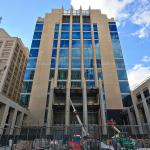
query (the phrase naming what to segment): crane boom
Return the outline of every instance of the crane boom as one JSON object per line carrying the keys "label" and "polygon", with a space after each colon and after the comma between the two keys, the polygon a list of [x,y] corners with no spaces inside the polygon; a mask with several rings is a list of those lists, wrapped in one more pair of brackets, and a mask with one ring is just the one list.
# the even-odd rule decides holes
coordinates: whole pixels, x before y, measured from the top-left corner
{"label": "crane boom", "polygon": [[73,109],[73,113],[75,114],[77,119],[79,123],[79,125],[81,125],[83,133],[83,136],[89,136],[89,135],[84,126],[83,127],[83,123],[82,123],[80,118],[77,112],[77,111],[74,106],[71,99],[70,98],[70,103]]}

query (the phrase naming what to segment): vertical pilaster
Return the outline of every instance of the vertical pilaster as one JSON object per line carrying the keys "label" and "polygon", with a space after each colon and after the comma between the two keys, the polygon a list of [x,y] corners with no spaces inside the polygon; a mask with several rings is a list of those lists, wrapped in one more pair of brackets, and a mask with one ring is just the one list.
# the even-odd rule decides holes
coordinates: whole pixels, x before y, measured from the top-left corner
{"label": "vertical pilaster", "polygon": [[88,117],[87,102],[87,96],[86,83],[84,75],[84,54],[83,39],[83,26],[82,22],[83,24],[82,17],[82,8],[80,8],[80,42],[81,48],[80,46],[81,52],[81,76],[82,88],[83,102],[83,124],[86,126],[88,126]]}
{"label": "vertical pilaster", "polygon": [[55,70],[54,81],[54,87],[57,87],[57,79],[58,75],[59,61],[60,47],[61,36],[62,24],[62,19],[63,13],[64,11],[62,7],[60,15],[59,28],[59,32],[58,36],[59,34],[58,38],[57,49],[56,62]]}
{"label": "vertical pilaster", "polygon": [[131,130],[132,134],[137,134],[137,131],[135,129],[132,125],[135,125],[135,123],[133,119],[133,114],[132,116],[131,112],[129,108],[127,108],[128,115],[130,124],[131,126]]}
{"label": "vertical pilaster", "polygon": [[47,134],[51,133],[50,132],[50,128],[52,125],[53,120],[52,115],[53,117],[52,113],[53,115],[53,111],[52,107],[54,98],[54,80],[52,77],[51,82],[50,92],[49,99],[48,111],[47,120],[47,126],[48,130],[47,128]]}
{"label": "vertical pilaster", "polygon": [[71,8],[70,15],[70,29],[69,44],[69,49],[68,64],[68,77],[66,89],[66,100],[65,115],[65,124],[66,126],[70,125],[70,97],[71,99],[70,95],[71,81],[71,69],[72,55],[72,18],[73,8]]}
{"label": "vertical pilaster", "polygon": [[139,111],[138,110],[137,106],[135,102],[136,102],[132,91],[131,93],[133,105],[135,112],[136,117],[138,125],[139,125],[139,133],[142,134],[143,134],[142,125],[140,119]]}
{"label": "vertical pilaster", "polygon": [[93,57],[93,62],[94,70],[95,82],[95,86],[98,87],[98,73],[97,68],[96,55],[96,51],[95,44],[94,33],[93,24],[92,17],[91,12],[92,14],[91,9],[89,9],[90,16],[91,22],[91,29],[92,39],[92,43]]}
{"label": "vertical pilaster", "polygon": [[[143,106],[145,113],[147,121],[147,122],[150,126],[150,113],[147,102],[146,101],[145,97],[142,91],[140,91],[141,96],[142,98]],[[150,131],[150,128],[149,129]]]}
{"label": "vertical pilaster", "polygon": [[106,135],[107,134],[106,121],[105,107],[103,95],[103,91],[102,82],[103,81],[99,80],[99,90],[100,104],[101,117],[102,129],[103,134]]}

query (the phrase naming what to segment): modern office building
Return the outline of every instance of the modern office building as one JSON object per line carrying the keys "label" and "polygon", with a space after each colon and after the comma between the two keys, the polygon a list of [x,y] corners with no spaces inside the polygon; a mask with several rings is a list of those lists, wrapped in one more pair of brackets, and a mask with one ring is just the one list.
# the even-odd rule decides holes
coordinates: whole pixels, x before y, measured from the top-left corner
{"label": "modern office building", "polygon": [[131,105],[132,103],[128,81],[117,29],[114,19],[108,19],[106,15],[102,14],[100,10],[93,10],[89,8],[89,10],[75,10],[71,9],[67,11],[63,9],[54,9],[43,18],[38,18],[36,24],[29,56],[20,99],[20,104],[29,108],[31,114],[30,123],[33,125],[46,125],[48,126],[62,124],[68,125],[73,124],[78,124],[70,104],[70,99],[71,99],[78,112],[81,119],[85,125],[92,124],[106,125],[107,121],[113,118],[117,124],[123,124],[122,117],[121,117],[123,108]]}
{"label": "modern office building", "polygon": [[[138,86],[131,92],[133,104],[132,106],[128,108],[128,115],[130,119],[131,117],[130,121],[130,124],[136,124],[140,126],[143,126],[143,129],[140,130],[140,133],[146,133],[150,131],[150,78],[147,79]],[[147,124],[147,128],[146,126]]]}
{"label": "modern office building", "polygon": [[17,102],[19,101],[20,94],[23,81],[24,74],[25,72],[28,54],[28,50],[23,44],[20,38],[14,37],[9,36],[7,32],[4,29],[0,28],[0,93],[5,96],[14,101]]}

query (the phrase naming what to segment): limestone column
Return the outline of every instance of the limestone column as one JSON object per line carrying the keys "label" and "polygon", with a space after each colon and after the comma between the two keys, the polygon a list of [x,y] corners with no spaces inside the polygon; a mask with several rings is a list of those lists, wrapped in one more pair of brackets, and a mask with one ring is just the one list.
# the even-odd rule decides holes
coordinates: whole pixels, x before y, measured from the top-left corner
{"label": "limestone column", "polygon": [[81,57],[81,83],[82,87],[83,103],[83,124],[86,126],[88,126],[88,116],[87,101],[87,94],[86,83],[84,73],[84,54],[83,39],[83,29],[82,25],[83,27],[82,14],[82,8],[80,8],[80,41]]}
{"label": "limestone column", "polygon": [[[93,52],[92,50],[93,54],[93,62],[94,70],[95,82],[95,86],[98,87],[98,73],[97,66],[96,53],[95,43],[94,34],[93,24],[91,12],[91,11],[90,7],[89,10],[91,18],[91,27],[92,41],[92,48]],[[99,40],[99,39],[98,38],[98,40]]]}
{"label": "limestone column", "polygon": [[[150,125],[150,113],[147,102],[146,101],[145,97],[142,91],[140,91],[140,93],[142,98],[143,106],[145,113],[147,121],[147,124]],[[149,130],[150,132],[150,128],[149,126]]]}
{"label": "limestone column", "polygon": [[47,126],[48,130],[47,128],[47,134],[50,134],[50,127],[52,126],[53,120],[53,109],[52,109],[54,97],[54,80],[52,77],[51,82],[50,90],[49,101],[48,108],[47,121]]}
{"label": "limestone column", "polygon": [[103,81],[99,80],[99,90],[100,104],[101,120],[102,126],[102,131],[105,136],[107,133],[107,128],[106,125],[107,127],[106,120],[105,106],[104,100],[103,93],[104,95],[103,91],[102,82]]}
{"label": "limestone column", "polygon": [[9,106],[7,105],[5,105],[5,109],[3,114],[1,123],[0,128],[0,134],[4,133],[3,132],[3,128],[5,127],[6,121],[8,114],[9,110]]}
{"label": "limestone column", "polygon": [[135,104],[136,101],[134,97],[133,92],[131,92],[132,100],[135,113],[137,121],[139,128],[139,133],[142,134],[143,134],[142,125],[140,119],[139,111],[138,110],[136,102]]}
{"label": "limestone column", "polygon": [[73,9],[71,6],[70,15],[70,28],[69,43],[69,49],[68,64],[68,77],[66,89],[66,100],[65,115],[65,124],[66,126],[70,125],[70,99],[71,99],[70,95],[71,81],[71,66],[72,62],[71,64],[72,60],[72,17]]}
{"label": "limestone column", "polygon": [[15,108],[15,110],[12,117],[12,122],[10,126],[10,135],[12,135],[14,130],[17,117],[17,112],[18,112]]}

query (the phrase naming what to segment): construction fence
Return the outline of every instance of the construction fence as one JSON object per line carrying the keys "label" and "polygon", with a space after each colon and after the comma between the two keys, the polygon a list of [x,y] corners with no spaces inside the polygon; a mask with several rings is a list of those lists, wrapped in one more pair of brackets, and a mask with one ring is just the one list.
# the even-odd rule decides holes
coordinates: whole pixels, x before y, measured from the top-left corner
{"label": "construction fence", "polygon": [[[96,150],[102,149],[102,144],[103,146],[104,147],[108,147],[108,149],[115,149],[114,146],[113,142],[114,140],[119,141],[126,143],[126,145],[132,145],[131,147],[127,147],[127,149],[137,149],[141,147],[142,148],[150,148],[150,126],[146,125],[140,126],[135,125],[131,126],[124,125],[122,126],[105,126],[91,125],[87,127],[84,127],[88,133],[88,137],[83,137],[83,134],[82,127],[78,125],[65,126],[61,125],[56,125],[58,126],[53,126],[48,128],[46,127],[40,127],[36,126],[32,127],[27,127],[17,128],[17,127],[13,129],[9,128],[0,129],[0,150],[6,149],[4,150],[6,150],[10,148],[16,150],[33,150],[37,149],[50,150],[56,149],[57,150],[67,150],[71,149],[70,147],[77,143],[79,143],[75,146],[79,148],[74,150],[82,149],[89,150],[93,149]],[[126,146],[122,148],[126,149]],[[122,146],[121,143],[120,146]],[[105,129],[105,134],[104,132]],[[93,146],[94,148],[91,147]]]}

